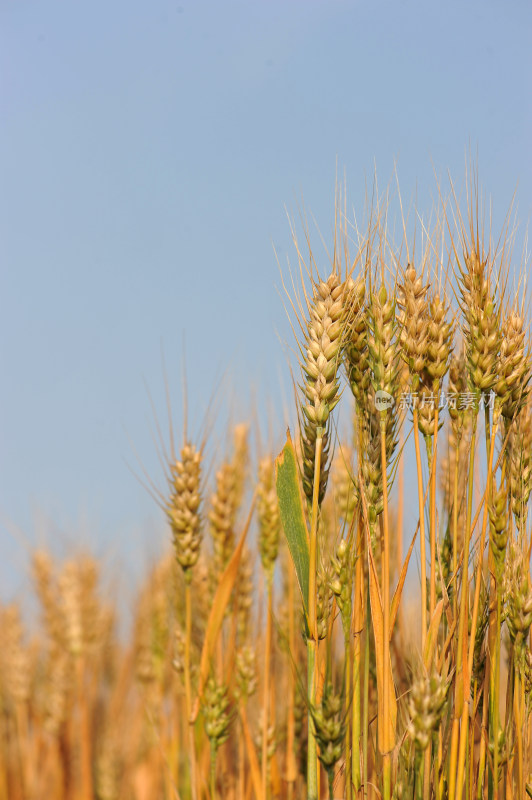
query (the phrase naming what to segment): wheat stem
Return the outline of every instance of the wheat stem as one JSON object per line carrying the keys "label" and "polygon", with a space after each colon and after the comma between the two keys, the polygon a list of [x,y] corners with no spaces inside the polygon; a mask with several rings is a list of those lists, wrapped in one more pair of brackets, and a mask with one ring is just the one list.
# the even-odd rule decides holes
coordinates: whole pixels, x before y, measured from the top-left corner
{"label": "wheat stem", "polygon": [[[383,557],[382,580],[383,615],[383,625],[384,629],[383,644],[384,673],[383,678],[384,693],[383,706],[383,715],[385,730],[388,731],[388,721],[390,714],[389,700],[391,691],[393,691],[393,680],[390,669],[390,559],[387,476],[386,429],[385,411],[381,415],[381,451],[383,502]],[[386,734],[386,744],[383,756],[383,794],[384,800],[391,800],[391,749],[394,743],[388,741],[388,734]]]}
{"label": "wheat stem", "polygon": [[368,622],[369,624],[369,610],[370,606],[369,591],[369,586],[367,583],[366,587],[365,606],[363,611],[364,615],[364,681],[363,692],[364,696],[363,715],[363,778],[364,794],[368,797],[369,789],[369,688],[370,666],[370,640]]}
{"label": "wheat stem", "polygon": [[430,470],[431,489],[430,490],[430,541],[431,557],[430,580],[430,620],[432,620],[434,614],[436,603],[436,487],[437,465],[437,448],[438,432],[439,410],[439,382],[436,382],[436,402],[434,422],[434,431]]}
{"label": "wheat stem", "polygon": [[426,570],[426,549],[425,526],[424,499],[423,481],[421,455],[419,439],[418,410],[416,401],[413,411],[413,425],[416,461],[416,467],[418,494],[418,504],[420,539],[420,559],[421,581],[421,635],[422,651],[424,650],[427,631],[427,600],[426,595],[427,591]]}
{"label": "wheat stem", "polygon": [[[470,683],[468,668],[468,637],[467,614],[469,603],[469,577],[468,572],[474,484],[474,471],[477,419],[478,415],[474,414],[470,450],[468,481],[468,499],[463,557],[460,613],[457,646],[456,667],[456,678],[457,696],[455,702],[455,717],[453,721],[453,733],[452,746],[456,748],[458,732],[457,723],[460,735],[458,752],[451,750],[451,777],[456,766],[456,784],[450,782],[450,790],[463,785],[468,732],[468,710]],[[456,761],[453,765],[453,756]]]}
{"label": "wheat stem", "polygon": [[[317,618],[317,594],[316,581],[317,577],[318,539],[317,534],[319,505],[320,476],[323,433],[323,428],[318,428],[316,437],[313,492],[311,514],[309,561],[309,622],[308,655],[308,696],[310,707],[314,707],[316,703],[317,679],[317,649],[318,641]],[[308,800],[317,800],[318,796],[317,755],[317,748],[312,717],[309,712],[308,729],[308,747],[307,784]]]}
{"label": "wheat stem", "polygon": [[[294,784],[297,777],[297,773],[295,765],[294,746],[295,733],[294,702],[295,683],[293,671],[290,664],[288,674],[288,698],[287,721],[286,748],[286,764],[287,800],[292,800],[294,789]],[[295,652],[295,634],[294,611],[294,574],[293,570],[289,570],[288,575],[288,620],[289,650],[290,654]]]}
{"label": "wheat stem", "polygon": [[488,672],[485,670],[483,692],[483,703],[481,729],[481,738],[479,752],[477,780],[477,800],[482,800],[484,783],[487,745],[488,729],[489,697],[489,679]]}
{"label": "wheat stem", "polygon": [[[344,635],[344,650],[346,663],[345,666],[345,699],[344,703],[345,709],[345,719],[349,720],[349,708],[351,701],[352,656],[351,639],[351,629],[349,626]],[[352,746],[350,733],[351,727],[348,723],[346,729],[344,749],[345,759],[345,800],[352,800],[352,786],[351,761],[351,748]]]}
{"label": "wheat stem", "polygon": [[361,786],[360,755],[361,720],[361,667],[362,639],[364,627],[363,609],[364,595],[364,580],[363,559],[360,555],[363,547],[363,531],[361,518],[358,514],[357,531],[357,552],[358,556],[356,561],[355,574],[353,617],[353,687],[352,730],[352,748],[351,759],[352,763],[351,772],[353,785],[358,799]]}
{"label": "wheat stem", "polygon": [[270,679],[271,644],[272,624],[273,592],[273,583],[269,576],[267,576],[267,606],[266,629],[264,649],[264,679],[262,713],[263,726],[262,737],[262,792],[263,800],[268,800],[269,795],[268,776],[268,741],[269,719]]}
{"label": "wheat stem", "polygon": [[191,577],[190,570],[185,573],[185,653],[184,666],[185,688],[186,724],[187,730],[191,794],[192,800],[196,800],[197,795],[196,786],[195,744],[194,739],[194,727],[191,721],[192,700],[190,671],[191,649],[192,616]]}

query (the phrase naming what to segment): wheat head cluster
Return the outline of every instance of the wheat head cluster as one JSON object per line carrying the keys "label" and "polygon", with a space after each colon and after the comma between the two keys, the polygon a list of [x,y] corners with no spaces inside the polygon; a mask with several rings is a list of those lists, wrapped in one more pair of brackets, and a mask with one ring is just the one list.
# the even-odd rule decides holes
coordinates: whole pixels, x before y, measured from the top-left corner
{"label": "wheat head cluster", "polygon": [[306,229],[301,241],[292,227],[295,258],[283,283],[299,361],[294,387],[299,426],[286,435],[281,411],[274,417],[270,446],[245,421],[231,428],[224,458],[209,457],[208,435],[192,436],[187,429],[165,451],[166,483],[153,489],[167,522],[169,547],[138,591],[130,637],[116,635],[117,612],[102,590],[99,562],[86,554],[61,562],[41,548],[32,554],[32,584],[40,606],[40,625],[28,626],[16,602],[0,608],[0,800],[263,800],[307,798],[461,800],[532,797],[532,610],[530,498],[532,487],[532,361],[526,287],[526,256],[515,264],[515,230],[508,216],[495,237],[475,180],[469,180],[464,202],[453,189],[426,221],[418,212],[413,225],[400,208],[397,237],[388,199],[373,199],[362,226],[352,223],[338,200],[331,246],[319,264]]}

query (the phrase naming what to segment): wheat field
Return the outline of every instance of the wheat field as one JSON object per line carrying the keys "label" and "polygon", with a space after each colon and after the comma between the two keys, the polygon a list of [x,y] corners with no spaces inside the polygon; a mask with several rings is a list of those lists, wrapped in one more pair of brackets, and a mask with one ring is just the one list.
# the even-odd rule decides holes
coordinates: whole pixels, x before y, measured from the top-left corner
{"label": "wheat field", "polygon": [[[485,211],[474,170],[462,201],[451,187],[425,223],[420,214],[413,225],[400,204],[395,226],[388,194],[373,200],[360,227],[349,219],[341,196],[336,201],[334,233],[323,258],[312,250],[307,229],[299,236],[293,226],[294,258],[282,275],[298,360],[292,380],[299,425],[287,434],[281,411],[275,419],[274,440],[267,448],[251,417],[228,430],[229,447],[223,458],[209,464],[207,435],[193,436],[184,424],[164,446],[166,482],[148,485],[167,522],[168,550],[138,589],[129,636],[117,635],[117,610],[102,591],[100,563],[76,552],[61,562],[40,548],[31,557],[32,588],[40,604],[39,626],[27,625],[17,603],[0,607],[0,800],[252,800],[340,798],[483,799],[532,797],[532,610],[530,496],[532,488],[532,421],[530,319],[526,288],[527,261],[515,256],[515,230],[510,213],[497,230]],[[340,405],[348,426],[338,424]]]}

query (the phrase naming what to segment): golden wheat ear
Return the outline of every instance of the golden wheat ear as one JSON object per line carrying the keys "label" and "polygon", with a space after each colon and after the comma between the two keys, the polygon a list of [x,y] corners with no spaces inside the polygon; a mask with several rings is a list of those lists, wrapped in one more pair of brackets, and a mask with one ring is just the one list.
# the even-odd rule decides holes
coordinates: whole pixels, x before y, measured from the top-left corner
{"label": "golden wheat ear", "polygon": [[190,571],[198,561],[201,542],[201,523],[200,512],[201,496],[200,492],[201,476],[201,465],[202,453],[192,444],[186,442],[181,451],[181,458],[170,465],[170,478],[169,495],[165,509],[171,530],[175,554],[177,561],[185,573],[186,581],[190,581]]}

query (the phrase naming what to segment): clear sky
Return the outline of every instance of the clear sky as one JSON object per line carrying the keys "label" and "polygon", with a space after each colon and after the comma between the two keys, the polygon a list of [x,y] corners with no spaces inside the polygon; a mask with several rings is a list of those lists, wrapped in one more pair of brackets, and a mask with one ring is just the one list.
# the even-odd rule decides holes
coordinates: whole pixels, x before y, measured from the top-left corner
{"label": "clear sky", "polygon": [[[277,404],[291,381],[281,340],[292,338],[278,292],[279,278],[273,245],[283,263],[291,248],[285,207],[295,212],[302,197],[327,238],[332,223],[336,166],[346,175],[350,205],[362,210],[365,182],[376,167],[383,182],[389,181],[396,160],[403,195],[428,208],[435,191],[434,171],[463,182],[466,151],[478,149],[481,183],[493,199],[495,222],[501,222],[515,189],[523,228],[532,213],[532,6],[529,0],[440,2],[426,0],[206,2],[187,0],[60,2],[56,0],[4,0],[0,5],[0,547],[0,599],[20,594],[25,583],[23,541],[84,542],[129,569],[165,535],[159,513],[128,467],[136,463],[131,441],[150,472],[160,483],[146,383],[160,417],[165,416],[161,344],[179,421],[183,332],[185,331],[192,427],[198,428],[218,377],[229,371],[222,394],[246,416],[253,391]],[[272,422],[276,436],[283,432],[284,415]]]}

